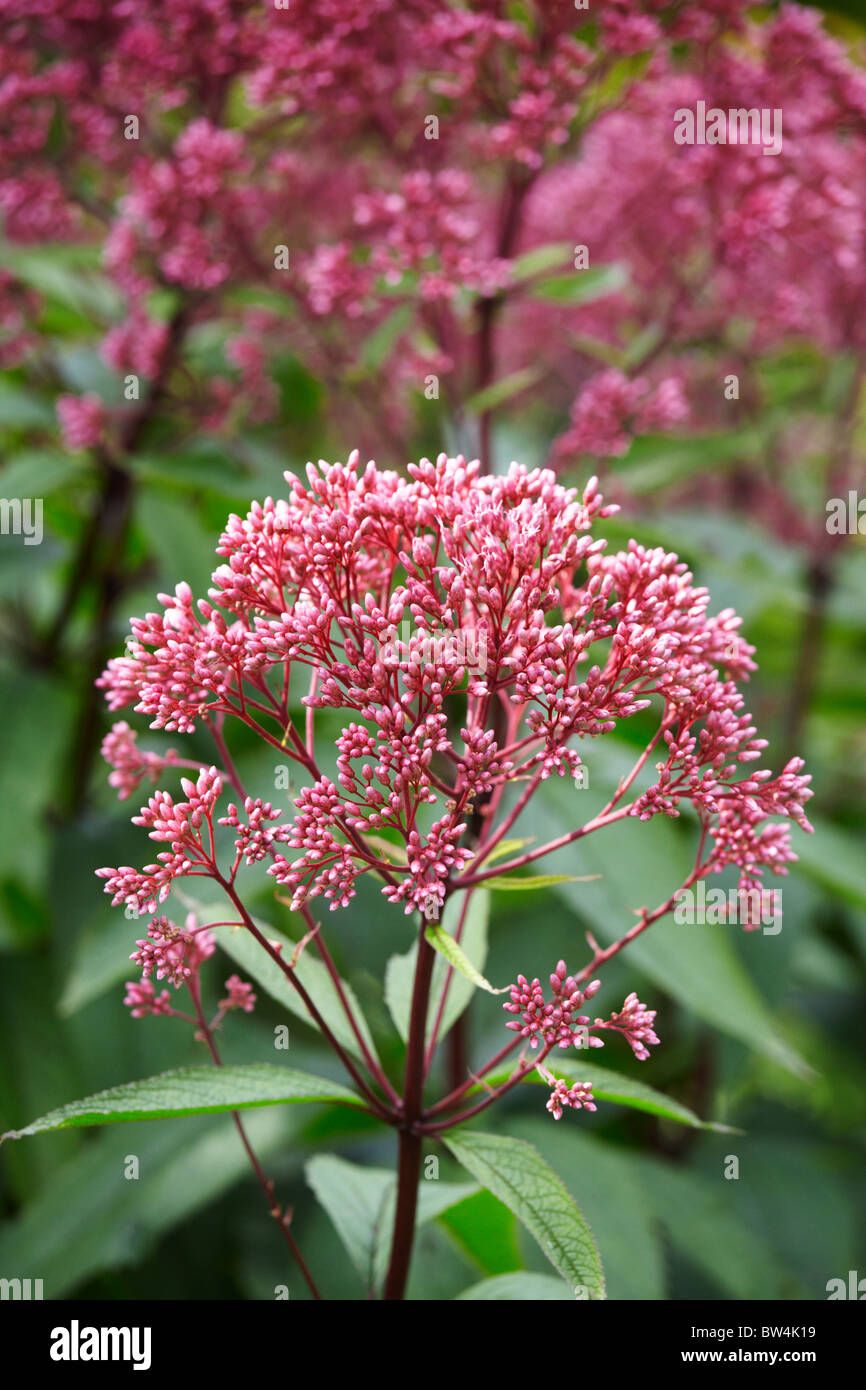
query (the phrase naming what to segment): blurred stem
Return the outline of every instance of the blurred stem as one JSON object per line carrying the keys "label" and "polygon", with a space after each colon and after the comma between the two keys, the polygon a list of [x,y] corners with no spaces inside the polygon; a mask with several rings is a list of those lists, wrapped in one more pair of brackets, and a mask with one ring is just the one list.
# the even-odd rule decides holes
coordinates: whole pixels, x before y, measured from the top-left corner
{"label": "blurred stem", "polygon": [[[481,391],[493,384],[496,368],[495,337],[496,323],[506,296],[504,292],[482,298],[478,303],[477,364],[476,391]],[[495,255],[501,259],[508,259],[512,254],[518,235],[523,202],[535,176],[510,172],[503,194]],[[491,472],[493,463],[491,442],[492,412],[489,408],[479,416],[479,454],[482,474]]]}
{"label": "blurred stem", "polygon": [[88,527],[84,533],[62,602],[45,640],[44,649],[47,660],[52,663],[73,609],[85,585],[92,577],[97,593],[97,604],[85,672],[81,710],[70,754],[71,773],[66,808],[68,815],[75,816],[84,805],[91,765],[99,739],[101,697],[94,684],[109,657],[115,605],[125,586],[124,557],[134,501],[134,479],[123,464],[135,452],[148,425],[166,395],[168,378],[176,361],[196,302],[192,296],[178,309],[170,321],[166,345],[151,388],[137,410],[124,423],[116,452],[98,451],[103,480]]}
{"label": "blurred stem", "polygon": [[418,949],[410,1017],[403,1099],[403,1112],[399,1133],[398,1185],[391,1254],[383,1295],[385,1301],[398,1301],[404,1298],[414,1238],[422,1153],[422,1138],[416,1127],[421,1118],[423,1093],[426,1025],[435,952],[426,939],[425,929],[428,924],[422,917],[418,940]]}
{"label": "blurred stem", "polygon": [[833,576],[830,558],[825,554],[813,559],[808,566],[805,578],[806,606],[800,633],[796,660],[783,719],[782,742],[783,764],[801,752],[806,718],[816,689],[818,673],[823,651],[829,602],[833,587]]}

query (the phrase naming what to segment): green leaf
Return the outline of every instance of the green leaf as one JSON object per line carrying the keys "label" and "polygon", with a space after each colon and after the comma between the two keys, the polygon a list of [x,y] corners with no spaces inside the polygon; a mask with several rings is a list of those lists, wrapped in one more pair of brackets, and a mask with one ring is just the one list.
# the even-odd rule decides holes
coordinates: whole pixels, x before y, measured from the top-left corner
{"label": "green leaf", "polygon": [[116,318],[121,310],[123,301],[117,287],[103,274],[97,273],[99,257],[93,254],[95,247],[77,248],[66,244],[45,244],[35,248],[0,246],[0,265],[24,284],[89,318],[106,319]]}
{"label": "green leaf", "polygon": [[571,243],[560,242],[534,248],[515,258],[511,263],[512,282],[516,285],[570,261],[573,253]]}
{"label": "green leaf", "polygon": [[486,387],[469,398],[466,402],[466,410],[480,415],[492,410],[513,397],[535,385],[542,375],[538,368],[523,368]]}
{"label": "green leaf", "polygon": [[643,435],[634,439],[627,453],[618,465],[626,473],[629,490],[636,494],[646,494],[704,472],[708,468],[718,469],[758,459],[766,450],[766,429],[748,429],[704,435]]}
{"label": "green leaf", "polygon": [[[572,1053],[557,1053],[550,1061],[550,1070],[571,1082],[580,1081],[591,1083],[595,1099],[620,1104],[695,1128],[722,1133],[740,1133],[741,1131],[720,1123],[702,1121],[692,1110],[641,1081],[615,1072],[591,1062],[584,1062]],[[504,1083],[512,1074],[513,1068],[496,1072],[486,1078],[486,1084],[495,1087]],[[524,1080],[547,1085],[534,1068]],[[472,1091],[481,1089],[473,1086]]]}
{"label": "green leaf", "polygon": [[783,1296],[782,1282],[785,1277],[778,1258],[738,1211],[736,1207],[745,1205],[748,1192],[738,1193],[740,1183],[720,1176],[711,1181],[687,1170],[654,1160],[646,1160],[641,1165],[641,1179],[653,1210],[662,1222],[673,1245],[731,1297],[744,1300],[779,1298]]}
{"label": "green leaf", "polygon": [[145,1080],[124,1084],[57,1108],[18,1131],[10,1131],[0,1139],[19,1139],[36,1133],[73,1127],[137,1121],[246,1109],[269,1105],[313,1101],[360,1105],[360,1098],[343,1086],[320,1077],[269,1064],[254,1064],[244,1066],[196,1067],[167,1072]]}
{"label": "green leaf", "polygon": [[413,304],[400,304],[373,330],[364,343],[361,350],[360,365],[363,373],[372,373],[379,369],[389,357],[399,337],[404,333],[411,323],[415,312]]}
{"label": "green leaf", "polygon": [[[317,1155],[306,1164],[307,1180],[320,1204],[328,1214],[348,1253],[368,1289],[378,1289],[386,1271],[393,1227],[396,1180],[392,1170],[364,1167],[334,1155]],[[433,1182],[421,1182],[416,1223],[419,1227],[477,1192],[476,1184]]]}
{"label": "green leaf", "polygon": [[505,874],[484,881],[489,890],[508,891],[530,891],[544,888],[568,882],[588,882],[601,876],[597,874],[580,876],[565,874],[550,874],[523,876],[516,874]]}
{"label": "green leaf", "polygon": [[821,886],[840,898],[862,908],[866,908],[866,882],[863,871],[863,845],[852,835],[826,821],[810,817],[815,827],[815,835],[799,837],[796,848],[802,870]]}
{"label": "green leaf", "polygon": [[[385,978],[385,999],[395,1025],[404,1043],[408,1040],[409,1020],[417,950],[417,942],[408,953],[391,957],[387,964]],[[475,987],[473,982],[451,968],[447,960],[437,953],[431,985],[431,999],[439,1000],[450,972],[451,978],[438,1036],[443,1038],[474,996]],[[475,889],[471,896],[460,940],[470,958],[482,969],[487,955],[487,928],[490,898],[484,889]],[[463,897],[461,893],[449,899],[443,918],[443,925],[452,937],[457,928]],[[430,1042],[435,1021],[436,1010],[432,1008],[428,1012],[426,1039]]]}
{"label": "green leaf", "polygon": [[492,1277],[522,1269],[524,1263],[517,1240],[518,1228],[514,1214],[486,1189],[481,1189],[465,1200],[453,1206],[441,1216],[440,1223],[448,1232],[459,1248],[478,1268],[483,1276]]}
{"label": "green leaf", "polygon": [[483,860],[484,867],[498,859],[519,851],[535,842],[535,837],[531,836],[521,839],[506,839],[500,842]]}
{"label": "green leaf", "polygon": [[[217,934],[218,945],[262,988],[289,1011],[313,1028],[318,1029],[301,998],[280,968],[245,929],[220,929]],[[312,955],[313,946],[308,943],[294,966],[295,975],[310,995],[324,1021],[345,1050],[360,1060],[363,1055],[357,1039],[346,1017],[336,988],[323,962]],[[350,986],[343,980],[341,986],[371,1055],[375,1056],[375,1045],[357,1000]],[[267,923],[254,918],[257,928],[272,942],[280,947],[284,960],[291,961],[296,943]],[[181,899],[197,912],[200,922],[225,920],[225,910],[218,907],[203,907],[184,892]]]}
{"label": "green leaf", "polygon": [[[121,1269],[140,1262],[165,1232],[195,1214],[241,1179],[251,1177],[249,1162],[230,1119],[191,1119],[183,1125],[141,1126],[135,1132],[133,1154],[139,1165],[139,1180],[123,1180],[130,1153],[130,1131],[114,1129],[95,1134],[81,1151],[55,1171],[38,1196],[12,1221],[6,1222],[0,1234],[0,1268],[5,1274],[31,1270],[44,1280],[44,1298],[60,1298],[100,1272]],[[267,1163],[275,1153],[294,1149],[302,1136],[299,1107],[274,1108],[254,1112],[245,1118],[245,1128],[261,1162]]]}
{"label": "green leaf", "polygon": [[513,1272],[482,1281],[465,1290],[457,1296],[457,1301],[573,1301],[575,1296],[573,1290],[564,1281],[553,1276],[527,1272]]}
{"label": "green leaf", "polygon": [[549,278],[532,286],[531,292],[533,296],[572,306],[592,302],[622,289],[629,281],[628,271],[624,266],[616,263],[611,265],[581,270],[575,269],[568,274]]}
{"label": "green leaf", "polygon": [[492,986],[473,964],[457,941],[445,931],[441,925],[432,924],[425,929],[425,937],[429,944],[445,958],[450,965],[474,985],[492,994],[500,994],[506,992],[511,986],[506,986],[498,989]]}
{"label": "green leaf", "polygon": [[[725,933],[731,928],[678,924],[669,916],[655,923],[625,948],[622,959],[631,962],[660,987],[700,1018],[782,1063],[803,1078],[811,1073],[808,1064],[780,1037],[772,1022],[769,1008],[758,992]],[[604,947],[618,938],[634,923],[633,913],[643,904],[651,906],[664,901],[685,880],[693,865],[694,843],[666,818],[658,817],[644,823],[630,819],[603,829],[562,851],[575,866],[601,872],[600,880],[579,889],[565,882],[554,889],[590,926]],[[543,784],[533,808],[537,823],[547,822],[540,837],[554,836],[574,828],[574,794],[552,785],[552,779]],[[623,865],[628,865],[628,877],[623,876]],[[576,795],[591,796],[587,790]]]}
{"label": "green leaf", "polygon": [[579,1117],[555,1123],[539,1101],[535,1118],[524,1114],[510,1114],[506,1121],[509,1133],[534,1145],[563,1181],[575,1199],[579,1197],[580,1208],[589,1223],[603,1259],[606,1297],[611,1300],[645,1299],[660,1300],[665,1296],[665,1267],[659,1235],[642,1184],[642,1158],[620,1143],[606,1142],[591,1136]]}
{"label": "green leaf", "polygon": [[[15,458],[5,465],[0,475],[5,497],[45,497],[77,480],[84,472],[82,460],[63,453],[46,449],[34,449],[17,452]],[[2,402],[3,386],[0,382],[0,402]],[[2,403],[0,403],[0,419],[2,417]]]}
{"label": "green leaf", "polygon": [[449,1131],[443,1140],[453,1155],[475,1178],[512,1211],[534,1237],[548,1259],[576,1292],[585,1292],[590,1299],[604,1299],[604,1279],[599,1251],[589,1226],[564,1184],[531,1144],[502,1135],[460,1130],[455,1133]]}
{"label": "green leaf", "polygon": [[395,1179],[391,1170],[363,1167],[334,1155],[316,1155],[309,1160],[305,1169],[308,1184],[331,1220],[351,1259],[368,1289],[374,1286],[374,1254],[379,1228],[383,1220],[387,1194]]}
{"label": "green leaf", "polygon": [[[0,381],[0,425],[24,429],[45,427],[49,429],[57,428],[57,420],[53,403],[45,396],[28,387],[19,385],[6,381]],[[31,490],[25,495],[33,495]]]}

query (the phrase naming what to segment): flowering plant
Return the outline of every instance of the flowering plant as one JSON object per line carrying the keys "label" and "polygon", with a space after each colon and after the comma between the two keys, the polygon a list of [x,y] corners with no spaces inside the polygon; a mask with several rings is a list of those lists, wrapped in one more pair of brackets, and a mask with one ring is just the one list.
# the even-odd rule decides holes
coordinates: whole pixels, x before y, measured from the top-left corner
{"label": "flowering plant", "polygon": [[[268,1102],[319,1099],[356,1106],[399,1136],[399,1165],[383,1297],[404,1295],[414,1234],[424,1144],[442,1141],[476,1180],[515,1209],[571,1286],[602,1297],[603,1279],[595,1245],[570,1197],[551,1233],[537,1208],[568,1194],[527,1145],[464,1127],[527,1079],[549,1087],[548,1111],[594,1110],[593,1068],[573,1053],[603,1047],[618,1033],[641,1061],[658,1042],[655,1013],[632,993],[605,1018],[588,1011],[609,960],[671,910],[678,890],[734,864],[744,894],[770,874],[788,873],[790,821],[810,830],[803,807],[811,793],[798,758],[778,773],[750,767],[764,753],[737,686],[755,667],[735,613],[708,614],[709,599],[676,556],[631,542],[627,551],[608,555],[592,524],[610,512],[591,478],[582,493],[560,486],[552,473],[512,465],[506,476],[486,476],[463,457],[411,464],[408,479],[352,454],[347,463],[309,465],[305,479],[287,473],[288,497],[228,518],[209,595],[196,603],[186,582],[159,598],[163,611],[133,621],[125,655],[112,659],[99,682],[113,711],[132,706],[157,728],[187,736],[201,725],[213,736],[214,764],[141,750],[128,723],[117,723],[103,745],[120,797],[191,764],[198,776],[181,778],[183,800],[157,789],[134,821],[164,846],[151,864],[99,869],[113,903],[152,919],[132,956],[143,976],[126,986],[133,1017],[168,1016],[191,1024],[221,1071],[222,1099],[217,1102],[197,1070],[116,1089],[45,1118],[35,1128],[142,1113],[229,1109],[285,1238],[314,1297],[319,1288],[247,1137],[239,1110]],[[604,949],[590,936],[588,961],[527,962],[550,973],[549,994],[537,976],[496,991],[472,959],[467,927],[477,895],[500,885],[539,886],[562,877],[523,877],[519,871],[625,818],[678,817],[689,807],[698,824],[695,864],[685,881]],[[317,898],[334,912],[349,903],[366,877],[379,879],[384,900],[412,919],[413,948],[402,1076],[388,1075],[352,992],[336,971]],[[232,972],[213,1018],[204,1007],[201,967],[221,946],[267,988],[275,973],[338,1057],[352,1088],[273,1066],[224,1067],[215,1037],[227,1012],[255,1008],[253,985]],[[545,779],[575,776],[591,743],[649,710],[655,727],[643,751],[599,814],[541,846],[507,838]],[[456,1016],[448,1003],[458,977],[485,991],[506,993],[508,1039],[487,1061],[463,1068],[443,1094],[433,1087],[439,1043]],[[287,813],[242,784],[229,746],[234,725],[243,725],[294,765],[304,784]],[[252,916],[247,871],[265,866],[276,893],[304,923],[295,947]],[[464,642],[440,640],[433,661],[426,656],[431,631],[455,637],[469,629],[484,632],[485,670],[467,668]],[[316,722],[331,709],[342,722],[332,771],[326,770]],[[212,888],[181,926],[167,914],[196,877]],[[191,1013],[172,1003],[185,990]],[[575,1230],[587,1236],[568,1254]],[[396,636],[409,615],[408,641]],[[311,952],[324,971],[309,973]]]}

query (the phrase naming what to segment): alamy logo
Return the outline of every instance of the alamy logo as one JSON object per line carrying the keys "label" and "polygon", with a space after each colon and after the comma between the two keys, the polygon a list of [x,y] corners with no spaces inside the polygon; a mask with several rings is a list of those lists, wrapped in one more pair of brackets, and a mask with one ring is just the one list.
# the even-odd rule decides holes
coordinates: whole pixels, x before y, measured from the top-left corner
{"label": "alamy logo", "polygon": [[405,619],[400,626],[400,635],[389,639],[381,645],[381,659],[387,666],[410,660],[425,666],[453,663],[466,667],[472,675],[484,675],[487,669],[487,647],[486,632],[473,629],[435,630],[412,629],[412,625]]}
{"label": "alamy logo", "polygon": [[829,1301],[840,1300],[853,1300],[862,1301],[866,1300],[866,1278],[860,1278],[858,1271],[849,1270],[847,1284],[843,1278],[839,1277],[830,1279],[825,1286]]}
{"label": "alamy logo", "polygon": [[57,1361],[132,1361],[134,1370],[148,1370],[151,1365],[151,1328],[107,1327],[80,1326],[78,1320],[72,1320],[70,1327],[55,1327],[51,1333],[50,1358]]}
{"label": "alamy logo", "polygon": [[40,545],[43,538],[43,498],[18,498],[0,498],[0,535],[23,535],[25,545]]}
{"label": "alamy logo", "polygon": [[695,888],[680,888],[674,896],[674,921],[678,924],[701,924],[716,925],[729,922],[741,924],[746,930],[762,929],[764,935],[777,935],[782,928],[781,890],[753,888],[746,890],[732,888],[727,891],[720,887],[707,889],[705,880],[699,879]]}
{"label": "alamy logo", "polygon": [[43,1279],[0,1278],[0,1300],[21,1300],[26,1301],[43,1299]]}
{"label": "alamy logo", "polygon": [[679,108],[674,113],[674,141],[680,145],[714,145],[723,144],[736,145],[751,144],[760,146],[764,155],[777,156],[782,151],[782,108],[736,108],[727,110],[711,107],[708,111],[706,102],[701,100],[696,103],[696,108]]}

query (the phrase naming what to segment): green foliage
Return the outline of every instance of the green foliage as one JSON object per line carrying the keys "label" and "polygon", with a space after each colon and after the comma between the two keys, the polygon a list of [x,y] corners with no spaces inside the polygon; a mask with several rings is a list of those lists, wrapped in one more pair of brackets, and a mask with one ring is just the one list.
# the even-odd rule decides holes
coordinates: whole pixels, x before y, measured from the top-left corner
{"label": "green foliage", "polygon": [[604,1298],[604,1277],[597,1245],[586,1220],[561,1181],[532,1145],[505,1135],[460,1130],[448,1134],[445,1144],[466,1170],[510,1209],[536,1240],[544,1254],[579,1296],[597,1299]]}

